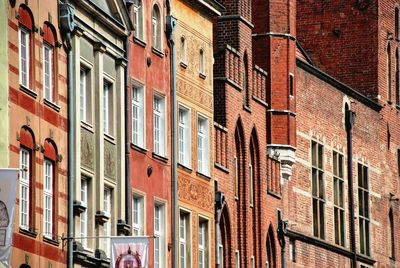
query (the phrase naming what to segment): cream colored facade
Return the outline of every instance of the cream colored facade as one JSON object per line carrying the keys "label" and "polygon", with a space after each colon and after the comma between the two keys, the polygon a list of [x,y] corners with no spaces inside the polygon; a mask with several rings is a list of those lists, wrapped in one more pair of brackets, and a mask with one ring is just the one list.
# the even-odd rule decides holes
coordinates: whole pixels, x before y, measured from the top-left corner
{"label": "cream colored facade", "polygon": [[[177,20],[177,26],[174,33],[174,40],[176,48],[177,77],[178,141],[178,154],[183,143],[179,141],[181,118],[179,110],[182,109],[188,112],[189,118],[188,122],[190,137],[190,155],[185,155],[184,159],[189,158],[189,160],[180,161],[178,156],[178,201],[180,217],[179,236],[180,245],[179,254],[181,267],[183,262],[181,255],[185,256],[186,267],[214,267],[215,260],[214,191],[213,128],[213,46],[212,42],[213,34],[212,17],[220,14],[218,10],[220,7],[213,1],[206,1],[202,4],[192,5],[192,1],[173,0],[171,4],[172,8],[172,14]],[[199,151],[200,142],[208,144]],[[180,252],[184,243],[187,252]],[[206,165],[200,163],[208,157]],[[205,136],[199,137],[199,132],[203,132]],[[205,121],[207,126],[199,126]],[[185,224],[185,234],[181,233]],[[206,148],[207,156],[203,153]],[[199,256],[204,256],[201,261]],[[204,266],[198,264],[202,262]]]}
{"label": "cream colored facade", "polygon": [[73,75],[74,87],[76,93],[73,100],[76,104],[75,122],[77,122],[75,135],[76,139],[76,169],[74,187],[74,219],[75,233],[74,262],[77,267],[95,267],[109,264],[110,248],[109,239],[104,237],[119,235],[129,230],[124,230],[125,214],[125,123],[124,119],[125,77],[124,69],[126,65],[124,58],[124,45],[125,37],[129,34],[130,24],[124,1],[72,1],[75,8],[75,28],[73,38],[74,71]]}

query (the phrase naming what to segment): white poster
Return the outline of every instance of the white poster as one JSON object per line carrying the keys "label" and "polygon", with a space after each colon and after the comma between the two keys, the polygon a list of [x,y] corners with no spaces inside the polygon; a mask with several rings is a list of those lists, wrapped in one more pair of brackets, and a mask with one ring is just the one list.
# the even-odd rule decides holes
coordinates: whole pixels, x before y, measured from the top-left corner
{"label": "white poster", "polygon": [[13,229],[14,209],[15,208],[17,188],[18,182],[18,169],[0,169],[0,263],[10,268],[10,264],[9,262],[11,250]]}
{"label": "white poster", "polygon": [[148,267],[148,259],[149,237],[134,237],[121,236],[117,237],[111,237],[111,250],[112,254],[111,259],[111,268],[143,268]]}

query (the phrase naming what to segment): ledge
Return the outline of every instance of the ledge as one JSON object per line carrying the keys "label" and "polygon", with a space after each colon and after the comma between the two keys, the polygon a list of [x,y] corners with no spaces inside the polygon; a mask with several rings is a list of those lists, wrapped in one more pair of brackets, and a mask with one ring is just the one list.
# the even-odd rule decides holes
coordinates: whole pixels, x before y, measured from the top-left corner
{"label": "ledge", "polygon": [[140,147],[132,143],[131,144],[131,148],[141,153],[145,154],[147,153],[147,149]]}
{"label": "ledge", "polygon": [[252,111],[250,107],[245,104],[243,104],[243,109],[248,112],[251,113],[252,113]]}
{"label": "ledge", "polygon": [[165,57],[164,56],[164,53],[158,49],[154,47],[152,47],[152,51],[153,53],[161,58]]}
{"label": "ledge", "polygon": [[55,240],[54,238],[46,237],[48,236],[43,236],[43,241],[50,244],[55,246],[58,247],[60,243],[59,240]]}
{"label": "ledge", "polygon": [[146,47],[146,43],[144,41],[137,37],[133,37],[133,39],[134,43],[135,43],[143,47],[144,48]]}
{"label": "ledge", "polygon": [[187,63],[186,63],[182,61],[180,61],[180,66],[185,69],[187,68]]}
{"label": "ledge", "polygon": [[211,180],[211,177],[202,173],[198,172],[196,172],[196,175],[201,178],[206,180],[209,181]]}
{"label": "ledge", "polygon": [[192,173],[193,170],[190,168],[183,165],[184,164],[177,163],[178,168],[179,168],[189,173]]}
{"label": "ledge", "polygon": [[205,78],[206,80],[206,75],[205,74],[200,72],[199,75],[200,78],[204,80]]}
{"label": "ledge", "polygon": [[153,158],[160,161],[164,163],[168,163],[168,158],[165,157],[160,155],[153,152],[152,154]]}
{"label": "ledge", "polygon": [[267,103],[254,95],[253,94],[252,99],[263,106],[266,106],[264,107],[268,108],[268,103]]}
{"label": "ledge", "polygon": [[96,223],[103,225],[103,224],[107,222],[110,218],[108,215],[106,215],[104,211],[97,211],[95,215],[95,219]]}
{"label": "ledge", "polygon": [[[318,238],[312,237],[295,231],[289,230],[288,230],[286,234],[286,236],[292,239],[301,241],[324,249],[346,257],[351,258],[355,255],[355,254],[346,248],[336,245],[327,242]],[[363,255],[357,254],[357,260],[362,263],[370,265],[375,265],[373,264],[377,261],[370,257]]]}
{"label": "ledge", "polygon": [[36,99],[37,97],[37,93],[34,91],[20,84],[20,90],[24,92],[30,96]]}
{"label": "ledge", "polygon": [[229,170],[228,168],[223,166],[220,164],[216,162],[214,164],[215,167],[228,174],[229,174]]}
{"label": "ledge", "polygon": [[33,230],[32,231],[31,227],[29,227],[30,229],[26,229],[21,227],[19,227],[19,232],[22,234],[26,235],[30,237],[35,238],[37,237],[37,232]]}
{"label": "ledge", "polygon": [[128,236],[131,235],[131,226],[128,224],[123,220],[119,219],[117,225],[117,231],[118,235],[124,235]]}
{"label": "ledge", "polygon": [[60,106],[59,106],[56,104],[46,99],[44,99],[44,104],[57,112],[61,111],[60,110]]}
{"label": "ledge", "polygon": [[240,92],[242,91],[242,87],[238,84],[232,80],[226,77],[214,77],[214,81],[221,81],[230,85],[236,89],[236,90]]}
{"label": "ledge", "polygon": [[282,199],[282,198],[281,194],[268,190],[267,189],[267,194],[268,194],[278,199]]}
{"label": "ledge", "polygon": [[73,203],[73,207],[74,215],[79,215],[84,212],[86,211],[86,206],[82,205],[82,202],[77,200],[74,200]]}

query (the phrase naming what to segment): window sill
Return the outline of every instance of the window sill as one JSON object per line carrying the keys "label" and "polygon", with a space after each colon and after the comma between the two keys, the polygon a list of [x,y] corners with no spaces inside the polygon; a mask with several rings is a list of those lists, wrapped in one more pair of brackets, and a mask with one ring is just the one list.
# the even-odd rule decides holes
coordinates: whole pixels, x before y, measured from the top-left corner
{"label": "window sill", "polygon": [[177,165],[179,166],[177,167],[189,173],[192,173],[193,170],[189,167],[186,167],[185,165],[178,163]]}
{"label": "window sill", "polygon": [[158,48],[152,47],[152,52],[161,58],[165,57],[164,56],[164,53],[160,50]]}
{"label": "window sill", "polygon": [[24,92],[35,99],[37,98],[37,93],[34,91],[20,84],[20,90]]}
{"label": "window sill", "polygon": [[187,63],[186,63],[182,61],[180,61],[180,66],[185,69],[187,69],[187,65],[188,67]]}
{"label": "window sill", "polygon": [[146,43],[141,39],[138,37],[134,37],[133,40],[134,42],[144,48],[146,47]]}
{"label": "window sill", "polygon": [[56,104],[50,101],[51,100],[44,99],[44,104],[57,112],[61,111],[60,110],[60,106],[59,106]]}
{"label": "window sill", "polygon": [[267,194],[268,194],[278,199],[282,199],[282,196],[278,193],[276,193],[270,190],[267,190]]}
{"label": "window sill", "polygon": [[204,174],[200,172],[196,172],[196,174],[197,176],[202,178],[208,181],[212,180],[210,179],[212,178],[208,175]]}
{"label": "window sill", "polygon": [[131,144],[131,148],[141,153],[146,154],[148,150],[132,143]]}
{"label": "window sill", "polygon": [[250,113],[252,113],[252,111],[250,107],[244,104],[243,107],[244,110]]}
{"label": "window sill", "polygon": [[267,109],[268,105],[265,101],[264,101],[257,97],[253,95],[252,97],[253,99],[254,100],[263,106],[265,106]]}
{"label": "window sill", "polygon": [[229,169],[216,162],[215,161],[214,166],[219,169],[228,174],[229,174]]}
{"label": "window sill", "polygon": [[35,230],[28,229],[22,228],[24,227],[19,227],[19,232],[22,234],[29,236],[33,238],[36,238],[37,236],[37,232],[33,231]]}
{"label": "window sill", "polygon": [[200,72],[199,75],[200,78],[202,79],[206,79],[206,75],[204,73]]}
{"label": "window sill", "polygon": [[106,133],[104,133],[104,139],[115,145],[115,138],[112,136]]}
{"label": "window sill", "polygon": [[50,244],[58,247],[60,243],[59,241],[47,236],[43,236],[43,241]]}
{"label": "window sill", "polygon": [[168,158],[165,157],[160,155],[153,152],[152,154],[153,158],[160,161],[164,163],[167,163],[168,162]]}
{"label": "window sill", "polygon": [[94,127],[90,124],[84,121],[81,121],[81,127],[82,127],[91,132],[92,133],[94,133],[93,128]]}

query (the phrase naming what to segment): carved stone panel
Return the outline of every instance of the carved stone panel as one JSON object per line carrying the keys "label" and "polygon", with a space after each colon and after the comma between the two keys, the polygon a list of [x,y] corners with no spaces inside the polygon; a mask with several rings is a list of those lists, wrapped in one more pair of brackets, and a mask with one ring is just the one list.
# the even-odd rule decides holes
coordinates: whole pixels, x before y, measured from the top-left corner
{"label": "carved stone panel", "polygon": [[212,110],[213,106],[213,96],[209,93],[204,91],[197,87],[192,84],[190,84],[183,80],[179,79],[177,81],[177,92],[187,97],[192,100],[196,103],[208,109]]}
{"label": "carved stone panel", "polygon": [[106,140],[104,140],[104,172],[105,176],[111,179],[115,180],[116,176],[116,145]]}
{"label": "carved stone panel", "polygon": [[83,166],[93,171],[94,171],[94,134],[86,129],[85,128],[81,128],[81,162],[82,166]]}
{"label": "carved stone panel", "polygon": [[214,207],[213,206],[213,190],[211,187],[207,187],[190,177],[179,176],[178,179],[179,180],[178,185],[178,196],[180,200],[185,201],[196,206],[208,211],[213,211]]}

